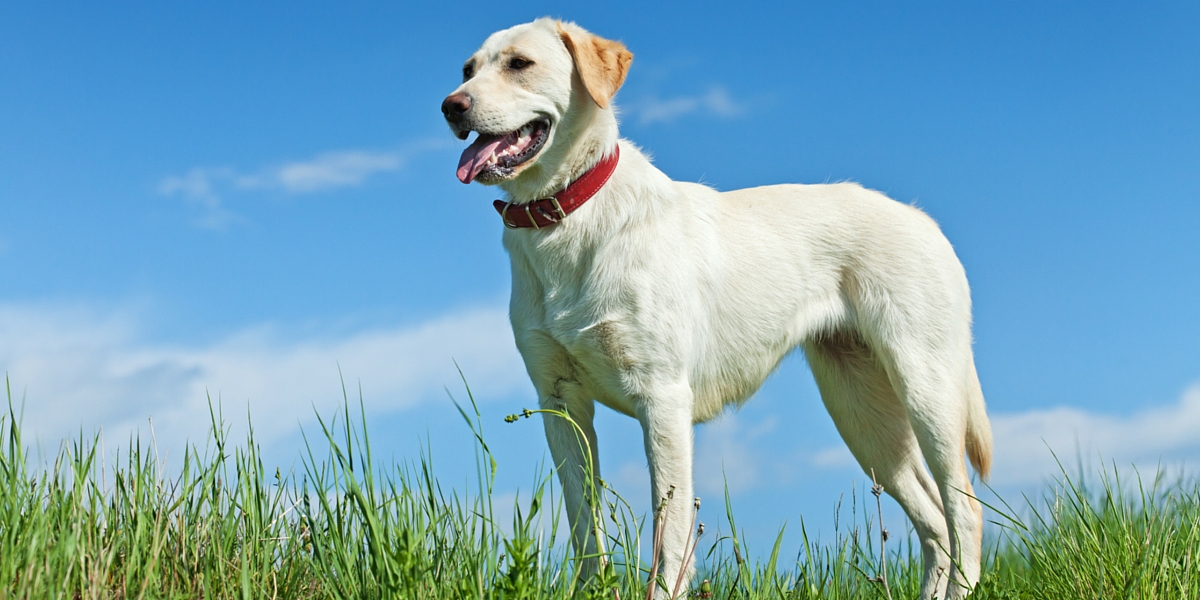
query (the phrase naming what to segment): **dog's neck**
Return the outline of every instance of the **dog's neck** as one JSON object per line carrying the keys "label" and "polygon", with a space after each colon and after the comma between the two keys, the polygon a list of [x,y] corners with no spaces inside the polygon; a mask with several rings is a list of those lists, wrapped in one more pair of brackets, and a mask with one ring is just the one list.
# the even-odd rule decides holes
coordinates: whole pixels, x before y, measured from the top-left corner
{"label": "dog's neck", "polygon": [[601,109],[593,105],[593,110],[588,111],[573,123],[564,123],[555,135],[555,142],[538,163],[513,180],[499,184],[513,203],[520,204],[547,197],[563,189],[593,167],[616,146],[618,139],[617,119],[613,108]]}

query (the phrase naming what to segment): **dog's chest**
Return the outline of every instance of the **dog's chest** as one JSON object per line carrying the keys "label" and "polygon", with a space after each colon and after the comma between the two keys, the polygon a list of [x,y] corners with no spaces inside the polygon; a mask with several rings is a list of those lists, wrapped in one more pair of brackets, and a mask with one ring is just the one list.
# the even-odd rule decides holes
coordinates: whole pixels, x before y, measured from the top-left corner
{"label": "dog's chest", "polygon": [[[549,290],[542,300],[545,318],[542,326],[567,352],[586,378],[599,387],[610,388],[619,383],[621,374],[634,368],[639,354],[636,349],[640,342],[632,316],[627,311],[602,300],[574,290]],[[619,389],[611,389],[608,393],[620,393]]]}
{"label": "dog's chest", "polygon": [[646,352],[638,350],[654,335],[636,322],[636,294],[628,288],[628,282],[612,273],[599,272],[577,262],[560,261],[552,263],[537,261],[530,270],[514,270],[514,285],[525,290],[519,301],[532,305],[513,308],[526,315],[521,326],[547,334],[567,353],[576,377],[596,399],[616,410],[633,415],[634,409],[629,379],[630,372],[645,366]]}
{"label": "dog's chest", "polygon": [[613,409],[631,416],[635,415],[634,395],[629,375],[639,366],[636,337],[632,335],[630,326],[618,316],[609,314],[606,321],[587,316],[592,312],[576,306],[559,310],[548,309],[542,331],[549,334],[566,352],[572,375],[588,392],[590,396]]}

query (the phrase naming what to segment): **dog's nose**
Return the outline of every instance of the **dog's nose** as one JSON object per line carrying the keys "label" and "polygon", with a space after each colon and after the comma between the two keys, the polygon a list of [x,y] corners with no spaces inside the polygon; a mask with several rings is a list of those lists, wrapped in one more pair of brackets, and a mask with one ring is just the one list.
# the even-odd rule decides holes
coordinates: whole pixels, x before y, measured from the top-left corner
{"label": "dog's nose", "polygon": [[467,94],[462,92],[458,92],[450,95],[443,101],[441,109],[447,121],[456,122],[460,121],[463,117],[470,109],[472,105],[471,97]]}

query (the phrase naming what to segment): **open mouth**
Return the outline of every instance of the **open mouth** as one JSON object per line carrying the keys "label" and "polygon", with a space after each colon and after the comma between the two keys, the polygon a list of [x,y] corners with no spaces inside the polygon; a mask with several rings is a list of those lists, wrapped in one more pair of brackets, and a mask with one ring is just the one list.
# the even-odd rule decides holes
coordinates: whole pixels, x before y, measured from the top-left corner
{"label": "open mouth", "polygon": [[548,120],[539,118],[532,121],[517,130],[497,135],[480,133],[474,142],[463,151],[457,171],[458,178],[465,184],[478,178],[484,181],[502,180],[511,176],[515,168],[533,158],[542,148],[546,140],[550,124]]}

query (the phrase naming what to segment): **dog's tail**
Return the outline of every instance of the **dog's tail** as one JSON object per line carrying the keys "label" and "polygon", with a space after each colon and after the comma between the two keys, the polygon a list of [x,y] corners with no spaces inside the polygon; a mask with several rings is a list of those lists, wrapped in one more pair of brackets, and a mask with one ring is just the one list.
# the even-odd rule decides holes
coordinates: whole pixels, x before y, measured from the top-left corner
{"label": "dog's tail", "polygon": [[986,413],[986,406],[975,366],[972,360],[967,387],[967,416],[966,439],[966,452],[972,465],[984,480],[988,477],[991,465],[993,441],[990,422]]}

